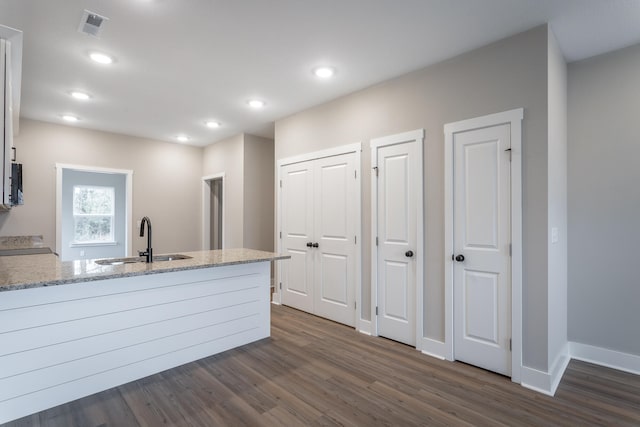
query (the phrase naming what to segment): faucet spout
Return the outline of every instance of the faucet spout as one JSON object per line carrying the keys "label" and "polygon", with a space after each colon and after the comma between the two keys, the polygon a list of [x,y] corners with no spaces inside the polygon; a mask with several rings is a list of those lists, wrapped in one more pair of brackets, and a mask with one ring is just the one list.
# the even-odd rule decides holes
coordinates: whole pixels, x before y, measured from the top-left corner
{"label": "faucet spout", "polygon": [[153,261],[152,248],[152,228],[150,219],[146,216],[144,216],[141,221],[140,226],[140,237],[144,237],[144,233],[145,223],[147,226],[147,247],[145,252],[139,252],[139,256],[146,256],[146,262],[149,263]]}

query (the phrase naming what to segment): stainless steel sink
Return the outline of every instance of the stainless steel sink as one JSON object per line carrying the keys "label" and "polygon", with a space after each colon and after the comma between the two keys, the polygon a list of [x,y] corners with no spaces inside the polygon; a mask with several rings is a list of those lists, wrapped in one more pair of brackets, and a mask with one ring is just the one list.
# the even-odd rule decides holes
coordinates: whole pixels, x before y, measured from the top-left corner
{"label": "stainless steel sink", "polygon": [[[97,264],[102,265],[119,265],[133,263],[145,262],[145,257],[128,257],[124,258],[117,258],[101,259],[93,261]],[[161,255],[153,256],[153,262],[180,260],[193,258],[187,255],[177,254],[170,254],[168,255]]]}
{"label": "stainless steel sink", "polygon": [[93,261],[97,264],[102,265],[118,265],[132,263],[143,262],[146,260],[142,257],[129,257],[127,258],[117,258],[101,259]]}
{"label": "stainless steel sink", "polygon": [[153,256],[153,261],[168,261],[179,260],[190,259],[193,257],[189,256],[180,254],[172,254],[168,255],[161,255]]}

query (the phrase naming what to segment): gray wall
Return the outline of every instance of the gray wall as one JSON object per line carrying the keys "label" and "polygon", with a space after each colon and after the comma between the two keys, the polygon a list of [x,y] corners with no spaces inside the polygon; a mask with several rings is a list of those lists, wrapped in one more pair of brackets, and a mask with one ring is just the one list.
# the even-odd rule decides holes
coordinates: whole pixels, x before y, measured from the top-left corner
{"label": "gray wall", "polygon": [[269,251],[273,251],[274,247],[274,140],[245,134],[244,141],[244,247]]}
{"label": "gray wall", "polygon": [[543,26],[485,47],[277,121],[275,125],[275,160],[291,156],[356,142],[363,142],[362,162],[363,244],[363,314],[366,319],[370,310],[370,202],[370,156],[369,139],[424,127],[426,133],[424,145],[425,227],[425,255],[424,330],[426,336],[438,340],[444,340],[444,195],[444,147],[443,124],[524,106],[523,138],[524,282],[524,365],[545,371],[547,366],[547,157],[547,27]]}
{"label": "gray wall", "polygon": [[[548,246],[548,303],[549,369],[562,352],[567,341],[567,64],[552,32],[549,31],[548,47],[549,51],[548,60],[548,230],[547,234]],[[557,242],[553,242],[551,236],[551,228],[556,228],[558,236]]]}
{"label": "gray wall", "polygon": [[223,217],[226,248],[242,247],[266,250],[272,250],[274,241],[273,221],[274,215],[274,151],[273,140],[246,134],[241,134],[207,146],[204,150],[203,163],[203,177],[225,172]]}
{"label": "gray wall", "polygon": [[640,241],[640,134],[637,127],[640,110],[640,44],[632,47],[571,64],[569,68],[569,152],[568,175],[569,197],[569,340],[633,354],[640,355],[640,282],[636,268],[638,257],[636,242]]}
{"label": "gray wall", "polygon": [[204,150],[202,161],[202,176],[208,176],[225,172],[224,183],[224,202],[223,211],[224,233],[224,242],[225,248],[243,248],[243,240],[244,202],[243,198],[244,178],[244,154],[243,146],[244,136],[240,134],[208,146]]}
{"label": "gray wall", "polygon": [[[202,148],[162,142],[129,136],[29,120],[21,119],[20,134],[14,139],[18,150],[18,161],[24,164],[23,172],[25,204],[0,215],[0,235],[25,235],[42,234],[46,245],[55,249],[55,164],[59,163],[133,170],[133,222],[146,215],[151,218],[153,225],[153,244],[155,253],[200,250],[200,240]],[[146,240],[134,234],[133,251],[146,248]]]}

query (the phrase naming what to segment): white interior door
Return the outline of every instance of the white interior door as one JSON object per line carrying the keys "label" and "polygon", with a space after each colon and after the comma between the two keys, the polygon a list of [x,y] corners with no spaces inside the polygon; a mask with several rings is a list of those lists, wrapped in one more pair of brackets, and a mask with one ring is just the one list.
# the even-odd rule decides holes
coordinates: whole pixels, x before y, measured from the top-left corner
{"label": "white interior door", "polygon": [[454,176],[453,193],[454,270],[454,354],[456,359],[505,375],[511,376],[511,352],[510,348],[511,328],[510,235],[510,128],[508,124],[455,133],[453,142]]}
{"label": "white interior door", "polygon": [[311,246],[314,241],[314,200],[313,196],[314,186],[314,165],[312,161],[283,166],[281,170],[282,189],[281,193],[282,249],[284,253],[291,256],[289,260],[282,262],[282,303],[308,312],[313,313],[313,297],[314,291],[313,262],[314,252]]}
{"label": "white interior door", "polygon": [[416,192],[420,186],[422,177],[418,175],[416,166],[418,153],[413,142],[377,147],[377,236],[378,240],[377,257],[377,279],[378,287],[377,308],[378,334],[385,337],[411,345],[416,345],[416,257],[423,254],[416,254],[417,234],[417,213]]}
{"label": "white interior door", "polygon": [[315,161],[314,197],[315,201],[314,218],[314,265],[315,287],[314,314],[351,326],[355,326],[355,270],[356,244],[355,240],[356,208],[357,199],[356,194],[355,153],[323,158]]}

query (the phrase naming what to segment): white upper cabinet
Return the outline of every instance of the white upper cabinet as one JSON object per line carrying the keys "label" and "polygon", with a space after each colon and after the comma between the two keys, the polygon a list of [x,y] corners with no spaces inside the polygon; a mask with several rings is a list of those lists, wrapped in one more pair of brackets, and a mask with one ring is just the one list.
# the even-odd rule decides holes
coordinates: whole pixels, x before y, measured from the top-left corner
{"label": "white upper cabinet", "polygon": [[11,207],[11,163],[16,160],[13,142],[13,136],[18,131],[19,122],[22,45],[22,32],[0,25],[0,127],[1,131],[0,142],[0,176],[2,196],[0,202],[0,210],[5,210]]}

